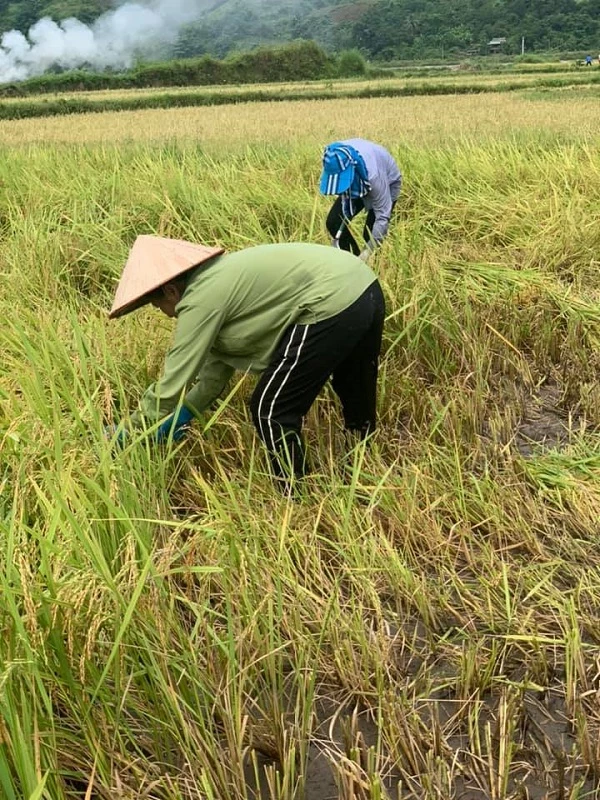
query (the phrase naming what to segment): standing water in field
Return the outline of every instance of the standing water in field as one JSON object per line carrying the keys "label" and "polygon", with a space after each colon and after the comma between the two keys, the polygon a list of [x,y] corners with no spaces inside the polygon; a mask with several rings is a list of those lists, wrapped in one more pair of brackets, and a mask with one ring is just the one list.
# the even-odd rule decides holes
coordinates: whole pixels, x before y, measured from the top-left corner
{"label": "standing water in field", "polygon": [[101,16],[89,26],[74,18],[69,18],[57,23],[48,17],[42,18],[30,28],[27,35],[15,30],[4,33],[0,40],[0,83],[21,80],[40,74],[53,67],[68,69],[87,66],[97,69],[131,67],[136,56],[174,42],[182,26],[199,18],[203,10],[212,4],[206,0],[156,0],[149,3],[127,3]]}

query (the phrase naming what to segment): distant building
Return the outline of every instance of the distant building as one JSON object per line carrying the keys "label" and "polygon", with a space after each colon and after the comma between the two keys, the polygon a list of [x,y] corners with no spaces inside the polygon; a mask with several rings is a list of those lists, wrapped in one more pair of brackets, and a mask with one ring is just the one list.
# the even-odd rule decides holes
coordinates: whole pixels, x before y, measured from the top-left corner
{"label": "distant building", "polygon": [[502,52],[507,41],[505,37],[492,38],[488,43],[489,52],[493,54]]}

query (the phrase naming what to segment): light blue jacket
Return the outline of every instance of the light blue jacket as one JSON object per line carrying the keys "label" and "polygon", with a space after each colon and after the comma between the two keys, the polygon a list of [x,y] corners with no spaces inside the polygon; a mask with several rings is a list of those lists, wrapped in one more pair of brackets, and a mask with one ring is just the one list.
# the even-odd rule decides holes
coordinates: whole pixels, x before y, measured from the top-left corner
{"label": "light blue jacket", "polygon": [[393,204],[400,194],[402,182],[402,175],[395,161],[389,152],[382,146],[365,139],[355,138],[345,140],[341,143],[354,147],[363,158],[367,169],[371,191],[363,198],[366,211],[374,210],[375,220],[371,236],[378,245],[387,234]]}

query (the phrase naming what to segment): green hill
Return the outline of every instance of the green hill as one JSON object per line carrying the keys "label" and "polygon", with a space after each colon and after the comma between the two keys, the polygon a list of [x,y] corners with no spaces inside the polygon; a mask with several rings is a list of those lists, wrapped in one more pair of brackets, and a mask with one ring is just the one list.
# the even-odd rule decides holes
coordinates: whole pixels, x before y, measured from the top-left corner
{"label": "green hill", "polygon": [[109,0],[53,0],[49,3],[42,0],[0,0],[0,28],[4,31],[14,29],[25,31],[42,16],[50,16],[57,20],[64,19],[68,17],[76,17],[87,24],[104,12],[114,7],[114,3]]}
{"label": "green hill", "polygon": [[[589,48],[594,54],[600,50],[600,0],[480,0],[291,0],[197,0],[199,8],[205,8],[197,21],[182,30],[173,55],[192,56],[207,53],[221,56],[233,50],[245,50],[261,44],[284,42],[300,38],[313,39],[328,48],[339,49],[357,46],[371,58],[427,58],[444,53],[485,52],[488,40],[494,37],[506,37],[505,52],[517,52],[523,35],[529,51],[554,49],[563,51]],[[87,23],[115,5],[109,0],[0,0],[0,30],[15,28],[25,30],[42,16],[49,15],[56,19],[75,16]]]}
{"label": "green hill", "polygon": [[353,25],[364,17],[365,11],[375,4],[375,0],[360,0],[354,3],[343,0],[222,0],[198,22],[189,26],[182,34],[177,53],[184,56],[208,53],[222,56],[234,49],[244,50],[263,44],[272,44],[298,39],[311,39],[328,48],[337,49],[353,46],[354,38]]}
{"label": "green hill", "polygon": [[496,37],[506,38],[504,53],[520,52],[521,38],[525,36],[527,51],[554,50],[563,51],[589,49],[596,53],[600,51],[600,0],[484,0],[358,0],[352,3],[344,0],[226,0],[183,33],[179,45],[179,55],[196,55],[206,52],[223,55],[233,49],[245,49],[259,44],[285,41],[297,38],[311,38],[326,47],[336,49],[358,47],[371,58],[428,58],[442,53],[487,52],[487,42]]}

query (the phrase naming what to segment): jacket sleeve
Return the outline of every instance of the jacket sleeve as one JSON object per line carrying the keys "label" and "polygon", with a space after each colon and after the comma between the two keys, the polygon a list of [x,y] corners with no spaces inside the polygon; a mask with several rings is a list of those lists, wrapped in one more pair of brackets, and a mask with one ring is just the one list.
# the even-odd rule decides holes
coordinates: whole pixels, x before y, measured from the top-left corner
{"label": "jacket sleeve", "polygon": [[166,356],[162,377],[148,388],[141,399],[139,411],[133,415],[133,423],[140,422],[142,417],[150,424],[172,412],[183,397],[187,406],[189,396],[191,410],[200,411],[216,398],[227,382],[233,370],[212,356],[210,352],[224,320],[224,310],[213,306],[199,307],[191,304],[181,310],[178,316],[173,345]]}
{"label": "jacket sleeve", "polygon": [[202,366],[194,384],[188,392],[185,398],[185,405],[194,412],[199,413],[206,409],[220,396],[230,379],[234,371],[233,367],[213,357],[209,357]]}
{"label": "jacket sleeve", "polygon": [[375,175],[371,182],[371,203],[372,209],[375,215],[375,221],[371,232],[372,246],[380,244],[387,234],[392,210],[393,202],[389,183],[384,175]]}

